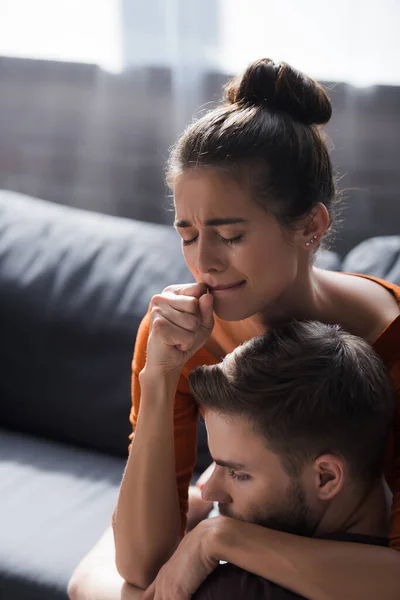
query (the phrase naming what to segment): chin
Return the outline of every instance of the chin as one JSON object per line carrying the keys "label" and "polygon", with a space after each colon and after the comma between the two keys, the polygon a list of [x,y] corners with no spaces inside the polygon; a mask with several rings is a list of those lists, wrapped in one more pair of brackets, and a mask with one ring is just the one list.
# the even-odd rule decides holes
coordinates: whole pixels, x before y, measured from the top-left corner
{"label": "chin", "polygon": [[228,299],[230,300],[219,298],[214,296],[214,302],[213,309],[218,318],[225,321],[241,321],[249,318],[260,312],[260,307],[245,302],[240,299]]}
{"label": "chin", "polygon": [[239,304],[225,302],[215,299],[214,302],[214,312],[219,319],[226,321],[240,321],[248,318],[254,315],[256,313],[252,310],[248,310],[244,307]]}

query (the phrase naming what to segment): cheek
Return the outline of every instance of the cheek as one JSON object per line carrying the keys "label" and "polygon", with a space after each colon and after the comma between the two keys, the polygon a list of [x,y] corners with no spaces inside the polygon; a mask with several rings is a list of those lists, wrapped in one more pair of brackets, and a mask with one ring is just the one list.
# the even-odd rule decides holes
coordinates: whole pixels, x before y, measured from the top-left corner
{"label": "cheek", "polygon": [[191,255],[190,247],[186,247],[182,245],[181,247],[183,256],[187,266],[190,270],[193,262]]}
{"label": "cheek", "polygon": [[266,279],[269,281],[274,280],[278,281],[290,278],[295,274],[297,267],[297,251],[296,247],[288,243],[279,236],[274,236],[263,240],[259,243],[247,248],[241,259],[241,263],[246,264],[249,275],[253,274],[260,283]]}
{"label": "cheek", "polygon": [[265,502],[267,493],[264,485],[261,484],[255,480],[243,483],[238,483],[231,486],[230,493],[233,500],[235,511],[244,515],[251,515],[253,512],[258,510]]}
{"label": "cheek", "polygon": [[287,494],[288,484],[285,477],[281,478],[277,472],[277,478],[265,475],[253,481],[252,483],[240,490],[237,490],[235,502],[235,508],[237,512],[251,519],[255,515],[263,514],[280,508]]}
{"label": "cheek", "polygon": [[190,246],[184,247],[186,246],[182,246],[182,251],[186,265],[196,280],[200,279],[199,278],[199,273],[197,268],[196,267],[196,259],[194,249]]}

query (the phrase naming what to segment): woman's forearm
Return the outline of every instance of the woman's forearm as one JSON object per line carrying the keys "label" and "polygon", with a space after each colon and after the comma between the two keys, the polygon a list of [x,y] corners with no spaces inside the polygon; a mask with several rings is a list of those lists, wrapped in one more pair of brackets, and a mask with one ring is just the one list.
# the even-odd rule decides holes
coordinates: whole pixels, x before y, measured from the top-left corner
{"label": "woman's forearm", "polygon": [[260,526],[222,517],[213,540],[213,558],[224,560],[291,590],[311,600],[377,600],[400,600],[400,553],[390,549],[382,547],[296,536],[264,528]]}
{"label": "woman's forearm", "polygon": [[146,588],[155,577],[159,569],[172,554],[179,543],[181,522],[175,468],[173,411],[176,388],[178,379],[177,375],[166,376],[156,373],[143,373],[140,380],[141,388],[141,405],[133,443],[121,486],[113,521],[116,552],[116,562],[118,571],[126,581],[140,588]]}

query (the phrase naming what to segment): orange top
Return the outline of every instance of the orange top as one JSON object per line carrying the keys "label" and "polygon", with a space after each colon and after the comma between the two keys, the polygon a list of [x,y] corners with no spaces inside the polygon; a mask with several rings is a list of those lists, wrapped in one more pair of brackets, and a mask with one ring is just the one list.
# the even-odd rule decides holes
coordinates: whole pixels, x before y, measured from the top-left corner
{"label": "orange top", "polygon": [[[210,338],[211,342],[197,352],[184,366],[179,382],[175,399],[174,414],[176,463],[177,481],[182,521],[182,536],[186,528],[188,504],[188,490],[196,459],[196,448],[198,408],[189,390],[188,375],[191,370],[200,365],[215,364],[221,359],[212,354],[212,339],[216,341],[230,352],[241,343],[254,336],[255,332],[242,329],[239,335],[233,323],[228,323],[216,318],[213,333]],[[389,370],[399,400],[392,433],[389,440],[385,473],[389,485],[393,493],[392,518],[390,537],[390,546],[400,551],[400,314],[381,334],[373,345]],[[134,430],[136,426],[140,403],[140,389],[138,376],[145,364],[147,343],[150,324],[149,315],[145,315],[138,331],[132,366],[132,405],[130,420]],[[400,287],[372,277],[368,277],[391,291],[400,305]]]}

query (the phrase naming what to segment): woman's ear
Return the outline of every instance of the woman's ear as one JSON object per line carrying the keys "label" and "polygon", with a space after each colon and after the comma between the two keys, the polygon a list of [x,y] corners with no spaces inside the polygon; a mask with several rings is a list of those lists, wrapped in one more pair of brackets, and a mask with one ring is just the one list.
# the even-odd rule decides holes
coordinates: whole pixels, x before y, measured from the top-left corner
{"label": "woman's ear", "polygon": [[326,454],[317,458],[314,463],[313,468],[315,475],[314,479],[318,498],[322,501],[327,501],[331,500],[340,493],[344,486],[345,472],[344,460],[339,456],[331,454]]}
{"label": "woman's ear", "polygon": [[329,214],[325,205],[321,203],[318,203],[304,221],[304,225],[301,231],[301,243],[305,248],[310,249],[318,245],[329,226],[330,219]]}

